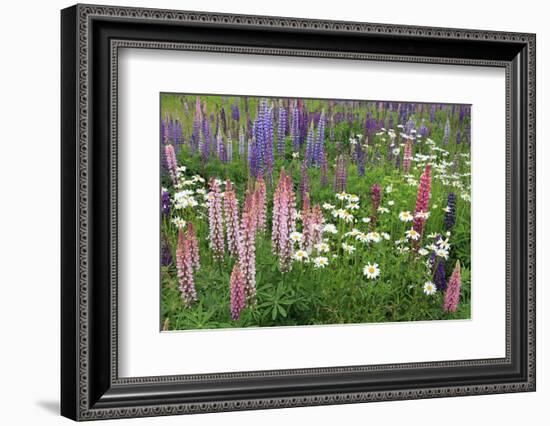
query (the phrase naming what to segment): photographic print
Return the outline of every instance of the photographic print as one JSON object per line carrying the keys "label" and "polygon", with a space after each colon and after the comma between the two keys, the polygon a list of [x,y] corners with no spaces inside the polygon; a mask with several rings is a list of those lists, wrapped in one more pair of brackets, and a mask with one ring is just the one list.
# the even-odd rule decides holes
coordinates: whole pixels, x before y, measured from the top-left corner
{"label": "photographic print", "polygon": [[271,327],[469,319],[471,304],[470,260],[471,105],[389,101],[286,98],[207,94],[160,93],[160,230],[161,324],[162,331],[254,327]]}

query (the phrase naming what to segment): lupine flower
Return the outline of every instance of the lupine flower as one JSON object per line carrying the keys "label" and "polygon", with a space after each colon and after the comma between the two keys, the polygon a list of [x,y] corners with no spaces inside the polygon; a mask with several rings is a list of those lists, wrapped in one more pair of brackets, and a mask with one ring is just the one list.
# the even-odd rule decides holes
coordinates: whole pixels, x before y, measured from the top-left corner
{"label": "lupine flower", "polygon": [[172,264],[173,260],[169,242],[167,238],[163,236],[161,244],[161,264],[164,266],[168,266]]}
{"label": "lupine flower", "polygon": [[439,291],[443,291],[447,289],[447,284],[445,270],[445,263],[444,259],[437,259],[434,252],[432,256],[434,257],[432,261],[435,265],[434,277],[434,281],[436,286]]}
{"label": "lupine flower", "polygon": [[246,299],[251,303],[255,303],[256,289],[256,252],[255,245],[257,221],[257,216],[253,193],[248,193],[245,199],[241,221],[241,248],[239,258],[239,263],[244,279],[244,283]]}
{"label": "lupine flower", "polygon": [[443,309],[446,312],[456,312],[458,305],[460,297],[461,283],[461,270],[460,263],[461,262],[457,261],[455,267],[451,276],[449,280],[447,289],[445,295]]}
{"label": "lupine flower", "polygon": [[266,192],[266,187],[265,183],[261,174],[257,179],[255,184],[254,199],[255,203],[257,219],[257,226],[258,230],[263,232],[267,229],[266,218],[267,205]]}
{"label": "lupine flower", "polygon": [[278,155],[283,158],[285,154],[285,146],[286,124],[286,119],[287,117],[286,110],[281,102],[279,106],[278,130],[277,134],[278,138]]}
{"label": "lupine flower", "polygon": [[240,249],[240,227],[238,207],[238,203],[235,191],[232,186],[230,181],[227,179],[226,188],[223,197],[223,205],[225,217],[226,229],[229,253],[234,256],[238,256]]}
{"label": "lupine flower", "polygon": [[200,268],[200,263],[199,246],[197,237],[195,232],[193,223],[189,222],[187,226],[186,237],[189,242],[190,247],[191,261],[194,269],[197,270]]}
{"label": "lupine flower", "polygon": [[202,124],[202,113],[201,108],[200,97],[196,96],[196,100],[195,115],[193,123],[193,131],[192,135],[193,151],[199,146],[201,136]]}
{"label": "lupine flower", "polygon": [[193,274],[193,269],[190,246],[188,239],[185,236],[183,229],[180,229],[178,233],[178,245],[176,253],[177,273],[182,302],[183,302],[184,306],[189,307],[196,299],[196,293]]}
{"label": "lupine flower", "polygon": [[233,120],[238,122],[240,119],[240,112],[238,103],[234,103],[236,104],[231,105],[232,114],[232,118]]}
{"label": "lupine flower", "polygon": [[173,183],[175,186],[178,182],[178,175],[176,154],[173,145],[170,144],[165,146],[165,154],[168,170]]}
{"label": "lupine flower", "polygon": [[319,120],[318,125],[317,132],[317,136],[315,142],[313,161],[314,165],[318,167],[320,166],[324,157],[324,146],[325,124],[326,120],[324,110],[322,110]]}
{"label": "lupine flower", "polygon": [[162,214],[166,217],[170,216],[171,205],[170,196],[169,192],[166,189],[162,188],[161,195]]}
{"label": "lupine flower", "polygon": [[292,110],[291,134],[292,139],[293,151],[298,152],[300,148],[300,112],[298,107],[298,103],[296,102]]}
{"label": "lupine flower", "polygon": [[449,230],[454,226],[456,218],[456,196],[454,192],[450,192],[448,196],[447,207],[445,212],[444,223],[446,230]]}
{"label": "lupine flower", "polygon": [[211,139],[210,126],[209,121],[207,115],[205,115],[202,120],[201,145],[201,149],[202,161],[206,163],[209,159],[211,147]]}
{"label": "lupine flower", "polygon": [[412,142],[409,138],[406,143],[404,148],[403,163],[403,169],[405,173],[409,173],[412,157]]}
{"label": "lupine flower", "polygon": [[226,161],[227,163],[231,163],[233,159],[233,145],[232,141],[231,134],[232,133],[228,132],[227,139],[226,156]]}
{"label": "lupine flower", "polygon": [[239,157],[242,158],[244,157],[245,149],[245,136],[244,131],[242,125],[239,129],[239,138],[238,149]]}
{"label": "lupine flower", "polygon": [[420,182],[418,189],[415,211],[415,216],[413,222],[413,229],[422,235],[426,218],[418,213],[425,213],[429,210],[428,206],[429,202],[431,187],[431,169],[430,165],[426,165],[425,169],[421,177]]}
{"label": "lupine flower", "polygon": [[449,118],[447,118],[444,130],[444,133],[442,143],[443,145],[447,145],[449,142],[450,134],[451,128],[450,130],[450,125]]}
{"label": "lupine flower", "polygon": [[292,180],[290,176],[285,173],[284,169],[282,169],[280,175],[278,184],[274,194],[272,241],[273,252],[279,256],[279,267],[282,272],[287,272],[291,270],[292,248],[292,243],[290,239],[290,234],[295,231],[296,209],[296,205],[295,196],[292,187]]}
{"label": "lupine flower", "polygon": [[216,179],[212,178],[209,183],[210,189],[208,196],[209,201],[208,206],[209,232],[210,243],[214,253],[214,257],[218,260],[222,260],[224,255],[224,239],[222,209],[222,196],[219,185]]}
{"label": "lupine flower", "polygon": [[238,320],[241,312],[246,305],[245,282],[239,263],[237,262],[234,266],[231,274],[230,281],[230,304],[231,316],[232,320]]}
{"label": "lupine flower", "polygon": [[343,192],[346,190],[347,182],[347,167],[345,159],[343,155],[338,155],[336,162],[336,168],[334,178],[334,191],[339,192]]}
{"label": "lupine flower", "polygon": [[314,135],[314,131],[313,120],[310,124],[309,129],[307,136],[305,156],[305,160],[307,164],[308,167],[312,165],[314,161],[315,140]]}

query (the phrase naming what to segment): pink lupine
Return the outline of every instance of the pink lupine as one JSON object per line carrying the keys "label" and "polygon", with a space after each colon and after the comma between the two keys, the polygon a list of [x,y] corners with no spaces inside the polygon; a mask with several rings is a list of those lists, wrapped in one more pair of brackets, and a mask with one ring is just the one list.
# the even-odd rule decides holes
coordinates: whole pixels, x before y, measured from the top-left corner
{"label": "pink lupine", "polygon": [[311,211],[311,215],[312,219],[311,220],[313,224],[312,241],[313,245],[317,244],[322,242],[322,231],[324,219],[321,208],[319,204],[315,204]]}
{"label": "pink lupine", "polygon": [[234,320],[238,320],[241,312],[246,305],[245,282],[239,263],[237,262],[234,266],[231,274],[230,281],[230,302],[231,318]]}
{"label": "pink lupine", "polygon": [[430,165],[426,165],[425,169],[420,179],[413,222],[413,229],[417,232],[422,235],[424,228],[426,218],[423,214],[427,213],[428,209],[431,187],[431,170]]}
{"label": "pink lupine", "polygon": [[266,209],[267,211],[266,187],[265,182],[260,172],[260,174],[256,181],[254,194],[255,200],[255,204],[257,216],[257,224],[258,230],[263,232],[267,229],[266,220]]}
{"label": "pink lupine", "polygon": [[229,180],[226,181],[226,189],[224,194],[223,203],[224,208],[228,248],[231,255],[238,256],[240,248],[240,229],[238,205],[236,194]]}
{"label": "pink lupine", "polygon": [[198,240],[192,222],[188,222],[186,228],[186,237],[189,241],[190,247],[191,261],[194,269],[197,270],[200,268],[200,264],[199,247]]}
{"label": "pink lupine", "polygon": [[303,197],[302,204],[301,218],[302,222],[302,241],[301,248],[309,254],[311,254],[313,247],[313,236],[314,228],[313,217],[311,213],[309,193],[305,193]]}
{"label": "pink lupine", "polygon": [[405,173],[409,173],[412,157],[412,140],[408,139],[406,143],[404,148],[403,163],[403,169]]}
{"label": "pink lupine", "polygon": [[165,146],[165,155],[167,167],[171,178],[174,185],[176,185],[178,182],[177,160],[175,151],[173,145],[169,144]]}
{"label": "pink lupine", "polygon": [[460,297],[461,283],[461,271],[460,262],[457,260],[455,268],[449,280],[447,288],[445,295],[443,306],[443,310],[446,312],[456,312],[458,305]]}
{"label": "pink lupine", "polygon": [[208,196],[209,203],[208,204],[209,233],[210,243],[216,259],[221,260],[223,259],[225,247],[224,246],[224,235],[222,211],[222,196],[219,185],[216,179],[212,178],[209,183],[210,189]]}
{"label": "pink lupine", "polygon": [[292,247],[292,243],[290,239],[290,234],[296,230],[296,199],[291,176],[286,174],[283,168],[274,195],[273,221],[272,238],[272,245],[274,253],[279,256],[279,267],[282,273],[291,270]]}
{"label": "pink lupine", "polygon": [[380,207],[381,197],[381,188],[380,184],[376,183],[372,185],[371,190],[372,207],[371,220],[373,225],[376,223],[378,215],[378,208]]}
{"label": "pink lupine", "polygon": [[196,299],[196,292],[194,283],[192,259],[190,243],[183,230],[180,227],[178,235],[178,244],[176,252],[176,259],[177,273],[182,302],[183,302],[184,306],[189,307]]}
{"label": "pink lupine", "polygon": [[244,284],[246,299],[252,303],[255,303],[256,287],[256,263],[255,246],[257,219],[253,193],[248,193],[245,199],[241,221],[241,240],[239,258],[239,263],[244,280]]}

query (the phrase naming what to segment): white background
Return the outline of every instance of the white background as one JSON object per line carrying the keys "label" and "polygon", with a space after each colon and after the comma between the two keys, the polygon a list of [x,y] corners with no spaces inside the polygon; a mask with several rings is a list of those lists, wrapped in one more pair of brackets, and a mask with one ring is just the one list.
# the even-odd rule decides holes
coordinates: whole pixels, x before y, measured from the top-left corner
{"label": "white background", "polygon": [[[493,212],[505,210],[505,74],[503,69],[443,65],[383,63],[291,57],[248,56],[213,53],[125,49],[119,55],[119,184],[121,197],[119,207],[119,374],[124,377],[317,367],[465,359],[496,358],[505,356],[505,217]],[[472,183],[472,295],[472,318],[468,320],[320,326],[159,333],[158,198],[158,99],[160,92],[233,93],[250,95],[402,100],[472,104]],[[211,348],[233,348],[222,355]],[[501,179],[491,178],[487,170]]]}
{"label": "white background", "polygon": [[[3,3],[1,32],[2,60],[0,84],[0,188],[2,199],[0,214],[0,318],[2,342],[0,354],[0,394],[2,423],[7,425],[34,424],[48,425],[69,424],[68,420],[58,417],[59,370],[59,9],[71,3],[53,0],[48,2],[29,1]],[[545,214],[549,205],[547,188],[550,184],[550,171],[544,162],[550,155],[543,124],[550,113],[548,85],[550,50],[550,34],[544,2],[538,0],[486,2],[465,0],[445,5],[438,1],[423,1],[363,2],[348,0],[333,2],[279,0],[275,2],[206,0],[106,1],[102,3],[158,7],[392,23],[537,32],[538,116],[538,252],[538,363],[538,391],[534,393],[307,408],[118,421],[123,424],[251,425],[312,423],[325,425],[365,423],[391,425],[455,425],[476,424],[489,418],[494,425],[546,424],[550,397],[549,336],[550,331],[549,296],[545,266],[550,254],[546,240],[550,236]],[[101,424],[118,424],[112,420]]]}

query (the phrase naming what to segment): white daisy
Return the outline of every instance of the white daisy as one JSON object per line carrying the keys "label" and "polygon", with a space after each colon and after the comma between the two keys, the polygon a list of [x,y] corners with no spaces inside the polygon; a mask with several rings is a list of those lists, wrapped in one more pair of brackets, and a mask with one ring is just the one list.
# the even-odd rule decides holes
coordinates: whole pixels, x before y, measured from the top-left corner
{"label": "white daisy", "polygon": [[322,243],[315,244],[314,247],[319,253],[324,253],[328,252],[330,248],[328,244],[324,242],[320,242]]}
{"label": "white daisy", "polygon": [[171,220],[171,221],[177,228],[182,229],[186,226],[186,221],[179,217],[176,217]]}
{"label": "white daisy", "polygon": [[424,293],[429,296],[435,294],[437,290],[436,287],[433,282],[428,281],[424,283],[423,290]]}
{"label": "white daisy", "polygon": [[347,198],[347,194],[346,192],[336,193],[336,198],[339,200],[345,200]]}
{"label": "white daisy", "polygon": [[371,222],[371,218],[367,217],[363,217],[362,220],[363,223],[369,223]]}
{"label": "white daisy", "polygon": [[291,241],[297,243],[295,242],[300,242],[302,239],[302,233],[298,232],[295,231],[290,234],[290,239]]}
{"label": "white daisy", "polygon": [[350,254],[354,252],[357,249],[353,246],[345,243],[342,243],[342,248],[345,252]]}
{"label": "white daisy", "polygon": [[380,207],[376,210],[380,213],[389,213],[389,209],[385,207]]}
{"label": "white daisy", "polygon": [[314,267],[315,268],[323,268],[328,265],[328,259],[329,258],[320,256],[313,259]]}
{"label": "white daisy", "polygon": [[368,241],[371,242],[377,243],[381,241],[382,237],[381,237],[380,233],[376,232],[369,232],[366,236]]}
{"label": "white daisy", "polygon": [[371,264],[372,263],[367,263],[367,264],[363,269],[363,274],[369,279],[373,279],[377,278],[380,274],[380,271],[379,266],[377,263]]}
{"label": "white daisy", "polygon": [[429,251],[424,248],[422,248],[418,250],[418,252],[421,256],[425,256],[425,255],[429,254]]}
{"label": "white daisy", "polygon": [[303,261],[308,259],[308,257],[309,257],[307,252],[303,250],[299,250],[294,253],[293,258],[298,261]]}
{"label": "white daisy", "polygon": [[332,234],[336,234],[339,232],[334,224],[325,224],[323,227],[323,232],[326,232]]}
{"label": "white daisy", "polygon": [[409,239],[415,240],[415,241],[420,239],[420,235],[414,228],[410,228],[412,229],[406,231],[405,234],[406,234],[406,238]]}
{"label": "white daisy", "polygon": [[346,209],[354,210],[358,210],[359,208],[359,204],[355,203],[349,203],[346,205]]}
{"label": "white daisy", "polygon": [[413,215],[409,212],[411,211],[403,211],[399,213],[399,219],[404,222],[408,222],[413,220]]}
{"label": "white daisy", "polygon": [[332,210],[336,207],[335,206],[329,203],[325,203],[322,205],[323,209],[328,210]]}

